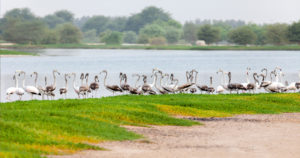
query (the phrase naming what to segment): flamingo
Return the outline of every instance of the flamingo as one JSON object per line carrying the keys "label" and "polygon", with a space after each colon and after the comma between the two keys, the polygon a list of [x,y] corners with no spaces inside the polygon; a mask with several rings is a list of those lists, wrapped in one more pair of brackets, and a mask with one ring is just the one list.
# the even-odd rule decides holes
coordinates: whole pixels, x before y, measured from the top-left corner
{"label": "flamingo", "polygon": [[138,95],[142,94],[142,91],[141,86],[137,86],[137,84],[140,79],[140,75],[138,74],[133,74],[132,77],[137,76],[138,77],[135,83],[134,89],[133,87],[130,87],[129,92],[132,94],[138,94]]}
{"label": "flamingo", "polygon": [[70,75],[66,73],[64,76],[65,82],[65,87],[63,87],[59,89],[60,93],[60,95],[63,95],[64,94],[66,100],[66,94],[68,91],[68,78],[70,78]]}
{"label": "flamingo", "polygon": [[153,82],[154,84],[149,84],[147,82],[147,76],[146,75],[142,75],[144,84],[142,86],[142,91],[145,93],[152,94],[153,95],[157,93],[151,88],[154,86],[155,83],[156,81],[156,76],[154,76],[154,78]]}
{"label": "flamingo", "polygon": [[213,86],[212,85],[212,76],[210,76],[210,85],[207,89],[206,92],[209,93],[209,94],[214,92],[215,90]]}
{"label": "flamingo", "polygon": [[229,80],[228,84],[228,88],[231,94],[232,91],[237,91],[237,95],[239,91],[240,90],[246,90],[246,89],[242,84],[238,83],[231,83],[231,72],[228,72],[228,76]]}
{"label": "flamingo", "polygon": [[[120,77],[120,87],[124,92],[129,91],[130,87],[129,83],[128,85],[127,82],[127,75],[124,73],[120,72],[119,79]],[[122,85],[122,80],[124,80],[124,82]]]}
{"label": "flamingo", "polygon": [[226,82],[225,79],[224,71],[220,69],[216,72],[218,75],[219,72],[222,73],[221,78],[221,82],[220,80],[221,85],[218,86],[216,90],[216,91],[218,94],[223,93],[226,89],[225,90],[225,85],[228,85],[224,82]]}
{"label": "flamingo", "polygon": [[[155,83],[154,87],[155,85],[155,87],[159,92],[159,93],[163,94],[167,94],[168,92],[162,88],[158,87],[157,84],[157,77],[158,79],[157,74],[159,72],[157,72],[153,75],[157,76],[154,78],[156,79]],[[161,72],[160,75],[161,73],[160,84],[162,84],[162,82],[163,76]]]}
{"label": "flamingo", "polygon": [[50,95],[53,100],[54,95],[53,97],[53,95],[56,88],[56,74],[55,76],[56,72],[59,76],[60,74],[57,70],[53,70],[52,74],[53,74],[54,83],[52,85],[46,86],[46,93],[48,97]]}
{"label": "flamingo", "polygon": [[249,91],[253,90],[252,91],[254,94],[257,88],[258,86],[259,88],[259,83],[258,78],[257,80],[258,74],[257,73],[253,73],[253,75],[254,83],[248,83],[247,86],[247,90]]}
{"label": "flamingo", "polygon": [[100,74],[105,73],[104,82],[104,86],[105,88],[113,93],[114,96],[115,92],[122,92],[123,90],[117,85],[108,85],[106,84],[107,74],[107,70],[102,70],[104,71],[100,72]]}
{"label": "flamingo", "polygon": [[194,70],[191,70],[196,73],[195,78],[195,82],[196,86],[200,91],[202,95],[203,90],[204,91],[207,91],[208,86],[206,85],[201,85],[197,84],[198,75],[198,71]]}
{"label": "flamingo", "polygon": [[[31,100],[33,99],[33,95],[41,95],[41,94],[38,89],[34,86],[25,86],[25,82],[26,74],[24,71],[22,71],[19,73],[24,75],[23,80],[23,85],[22,83],[23,87],[28,94],[30,94],[31,98]],[[35,78],[35,84],[37,80],[37,74]]]}
{"label": "flamingo", "polygon": [[[45,76],[45,81],[44,79],[45,83],[44,87],[40,85],[38,86],[37,87],[42,96],[42,100],[44,100],[44,95],[46,95],[46,91],[47,81],[47,76]],[[48,96],[48,95],[47,94],[47,96]]]}
{"label": "flamingo", "polygon": [[[82,84],[79,88],[80,95],[81,93],[86,99],[88,97],[88,93],[92,92],[91,91],[89,87],[88,82],[89,73],[86,73],[85,76],[83,75],[81,75],[81,80],[82,80],[81,82]],[[83,80],[82,76],[84,76],[84,77],[86,80],[86,84],[83,84]]]}
{"label": "flamingo", "polygon": [[16,75],[17,74],[13,75],[13,79],[15,82],[15,87],[9,87],[6,91],[6,95],[7,95],[6,99],[9,100],[10,100],[10,96],[14,94],[15,92],[16,94],[17,87],[16,89],[17,85]]}
{"label": "flamingo", "polygon": [[[16,92],[15,93],[19,96],[19,100],[21,100],[23,95],[24,95],[25,91],[24,89],[18,86],[18,79],[16,75],[16,80],[17,80],[16,84],[17,82],[16,87]],[[20,77],[22,71],[17,71],[15,72],[19,72],[18,75]]]}
{"label": "flamingo", "polygon": [[80,98],[80,92],[79,87],[80,86],[76,85],[76,73],[73,72],[72,74],[73,76],[73,88],[75,92],[78,96],[79,100]]}
{"label": "flamingo", "polygon": [[91,89],[92,93],[92,97],[96,96],[94,97],[96,97],[98,89],[99,89],[99,82],[98,75],[95,75],[94,80],[95,81],[91,83],[89,87]]}
{"label": "flamingo", "polygon": [[176,91],[182,91],[192,86],[193,85],[195,84],[193,83],[191,83],[190,80],[190,75],[188,71],[186,71],[186,73],[187,83],[186,83],[182,85],[178,86]]}

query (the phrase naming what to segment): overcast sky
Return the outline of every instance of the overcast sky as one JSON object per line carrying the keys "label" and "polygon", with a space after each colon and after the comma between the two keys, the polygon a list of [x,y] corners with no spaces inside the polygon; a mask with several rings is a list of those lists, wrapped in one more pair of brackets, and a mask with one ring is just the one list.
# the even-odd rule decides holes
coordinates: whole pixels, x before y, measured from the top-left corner
{"label": "overcast sky", "polygon": [[37,16],[42,16],[53,13],[54,11],[64,9],[68,10],[74,13],[76,17],[95,15],[118,16],[128,16],[134,13],[140,12],[145,6],[156,6],[162,8],[173,16],[172,17],[182,22],[189,20],[200,19],[237,19],[258,23],[266,23],[285,22],[289,23],[300,20],[300,0],[1,0],[1,16],[7,11],[14,8],[18,8],[29,7]]}

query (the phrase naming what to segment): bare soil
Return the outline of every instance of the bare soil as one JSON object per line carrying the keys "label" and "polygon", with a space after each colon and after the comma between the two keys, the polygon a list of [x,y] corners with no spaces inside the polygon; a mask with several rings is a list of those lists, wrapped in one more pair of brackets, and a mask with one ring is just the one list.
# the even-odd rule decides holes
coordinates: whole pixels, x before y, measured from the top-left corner
{"label": "bare soil", "polygon": [[83,151],[73,155],[53,156],[53,157],[76,158],[98,158],[154,158],[180,158],[184,157],[188,158],[209,157],[227,158],[238,157],[251,158],[255,157],[264,158],[275,158],[279,157],[300,158],[300,113],[284,113],[286,114],[268,115],[239,115],[234,117],[220,118],[193,118],[185,117],[185,119],[190,119],[201,122],[205,125],[199,126],[186,127],[172,126],[164,126],[138,127],[126,126],[127,129],[146,136],[142,139],[133,141],[106,142],[97,145],[109,149],[106,151],[95,151],[93,150]]}

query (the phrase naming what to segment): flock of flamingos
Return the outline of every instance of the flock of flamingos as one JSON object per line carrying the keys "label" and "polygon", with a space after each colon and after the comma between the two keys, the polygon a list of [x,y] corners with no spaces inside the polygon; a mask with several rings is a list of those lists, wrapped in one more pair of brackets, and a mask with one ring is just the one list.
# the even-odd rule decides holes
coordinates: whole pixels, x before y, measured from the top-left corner
{"label": "flock of flamingos", "polygon": [[[136,78],[135,85],[129,85],[127,82],[127,75],[121,72],[119,76],[120,81],[119,85],[108,85],[106,81],[108,73],[105,69],[99,75],[104,74],[104,79],[103,84],[105,88],[113,93],[113,95],[117,92],[121,93],[138,95],[147,94],[153,95],[158,94],[181,93],[196,93],[198,89],[202,95],[203,92],[209,94],[230,92],[228,93],[237,92],[235,93],[243,92],[256,93],[258,89],[263,89],[267,92],[276,93],[288,92],[292,91],[295,92],[300,90],[300,81],[289,83],[286,80],[283,84],[282,78],[284,75],[281,68],[277,67],[268,74],[268,70],[265,68],[262,69],[260,74],[254,72],[252,76],[255,82],[251,83],[249,79],[249,74],[250,68],[247,68],[246,73],[246,83],[231,83],[231,72],[226,72],[221,69],[217,71],[217,74],[221,74],[221,84],[215,89],[212,85],[212,77],[210,77],[210,85],[202,85],[197,82],[198,72],[194,69],[190,71],[186,71],[186,83],[181,85],[178,84],[179,82],[173,74],[164,73],[160,70],[156,68],[152,70],[151,78],[153,78],[152,83],[148,83],[147,76],[145,75],[133,74],[131,78]],[[19,96],[20,101],[25,92],[31,96],[31,100],[36,95],[41,96],[44,100],[46,95],[47,99],[54,99],[55,95],[54,91],[57,89],[56,84],[56,76],[61,75],[57,70],[53,70],[53,76],[54,80],[53,84],[47,84],[47,79],[45,76],[45,86],[37,85],[38,72],[34,72],[29,76],[34,77],[35,85],[25,85],[25,78],[26,74],[24,71],[16,70],[13,79],[15,82],[15,86],[7,89],[6,94],[6,99],[9,100],[11,95],[15,94]],[[69,91],[68,82],[73,76],[73,89],[78,96],[78,98],[88,98],[90,93],[94,97],[96,97],[100,86],[99,81],[99,76],[95,75],[93,83],[88,83],[89,73],[83,73],[80,75],[81,85],[76,85],[76,73],[64,73],[65,85],[64,87],[59,88],[60,95],[64,98],[66,98]],[[22,87],[19,87],[19,79],[22,79]],[[138,84],[141,77],[143,80],[143,84]],[[300,71],[299,73],[299,79],[300,77]]]}

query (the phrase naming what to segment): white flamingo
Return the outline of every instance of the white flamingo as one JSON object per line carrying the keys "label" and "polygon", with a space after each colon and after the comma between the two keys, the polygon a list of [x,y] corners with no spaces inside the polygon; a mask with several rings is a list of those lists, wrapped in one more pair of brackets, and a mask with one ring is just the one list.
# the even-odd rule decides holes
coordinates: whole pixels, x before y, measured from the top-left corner
{"label": "white flamingo", "polygon": [[[17,83],[16,86],[16,92],[15,93],[19,96],[19,100],[21,100],[23,95],[24,95],[25,91],[24,89],[18,86],[19,84],[17,76],[16,77],[17,82],[15,83]],[[16,71],[20,73],[18,75],[20,78],[21,73],[20,75],[21,71]]]}
{"label": "white flamingo", "polygon": [[13,75],[13,79],[15,82],[15,87],[9,87],[6,91],[6,96],[7,94],[6,99],[9,100],[10,100],[10,96],[14,94],[15,92],[16,94],[17,87],[16,89],[17,85],[16,75],[17,74]]}
{"label": "white flamingo", "polygon": [[74,78],[73,79],[73,88],[75,92],[78,96],[79,100],[80,98],[80,92],[79,88],[81,88],[77,85],[76,84],[75,80],[76,82],[76,73],[73,72],[72,74]]}
{"label": "white flamingo", "polygon": [[[28,94],[30,94],[31,98],[31,101],[33,99],[33,95],[41,95],[41,94],[38,89],[34,86],[28,85],[30,86],[25,86],[26,73],[23,71],[22,70],[20,74],[23,74],[24,75],[23,80],[23,84],[22,82],[23,87]],[[37,75],[36,78],[37,80]]]}

